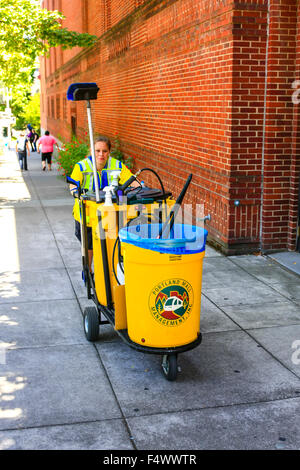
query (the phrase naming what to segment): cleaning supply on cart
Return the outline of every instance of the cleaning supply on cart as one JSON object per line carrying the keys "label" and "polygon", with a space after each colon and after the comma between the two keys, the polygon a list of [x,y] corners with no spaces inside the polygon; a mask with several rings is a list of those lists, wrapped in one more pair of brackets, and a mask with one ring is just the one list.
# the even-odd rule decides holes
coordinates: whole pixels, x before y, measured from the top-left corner
{"label": "cleaning supply on cart", "polygon": [[114,190],[118,187],[119,183],[119,180],[121,172],[119,171],[112,171],[111,174],[113,179],[111,185],[110,185]]}
{"label": "cleaning supply on cart", "polygon": [[110,186],[106,186],[103,190],[105,193],[105,200],[104,205],[107,206],[113,206],[112,198],[112,194],[113,188]]}

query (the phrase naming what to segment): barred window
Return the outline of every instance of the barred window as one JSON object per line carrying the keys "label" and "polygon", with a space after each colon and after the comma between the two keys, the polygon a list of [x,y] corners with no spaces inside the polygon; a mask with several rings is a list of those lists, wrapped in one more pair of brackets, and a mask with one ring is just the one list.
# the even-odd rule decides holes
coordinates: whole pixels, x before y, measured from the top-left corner
{"label": "barred window", "polygon": [[55,110],[54,99],[52,96],[51,101],[51,116],[54,120],[55,116]]}
{"label": "barred window", "polygon": [[74,116],[71,116],[71,123],[72,135],[76,136],[76,129],[77,125],[76,120],[76,116],[72,115]]}
{"label": "barred window", "polygon": [[56,119],[60,119],[60,97],[59,94],[56,98]]}
{"label": "barred window", "polygon": [[66,97],[63,97],[63,120],[66,120],[67,118],[67,101]]}

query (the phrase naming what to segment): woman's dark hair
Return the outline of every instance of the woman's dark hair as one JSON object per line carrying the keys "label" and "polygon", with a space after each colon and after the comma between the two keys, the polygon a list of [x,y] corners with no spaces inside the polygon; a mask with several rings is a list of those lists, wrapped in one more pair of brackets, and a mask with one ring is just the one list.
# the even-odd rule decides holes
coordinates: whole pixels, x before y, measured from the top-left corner
{"label": "woman's dark hair", "polygon": [[98,142],[105,142],[107,145],[110,151],[111,147],[111,142],[109,138],[105,136],[98,136],[95,141],[94,143],[96,144]]}
{"label": "woman's dark hair", "polygon": [[49,131],[47,129],[45,132],[45,135],[49,135]]}

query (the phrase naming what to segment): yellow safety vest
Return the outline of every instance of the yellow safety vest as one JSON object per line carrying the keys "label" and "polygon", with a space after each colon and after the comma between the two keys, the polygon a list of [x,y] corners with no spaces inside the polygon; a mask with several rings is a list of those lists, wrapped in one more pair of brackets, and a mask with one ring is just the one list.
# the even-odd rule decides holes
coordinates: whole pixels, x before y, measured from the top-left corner
{"label": "yellow safety vest", "polygon": [[[111,184],[113,180],[113,174],[112,172],[117,170],[121,171],[123,168],[122,162],[112,157],[109,157],[104,168],[103,168],[101,172],[97,171],[98,176],[99,188],[102,189],[107,186]],[[80,173],[82,174],[83,178],[81,185],[81,189],[86,189],[91,192],[95,192],[94,178],[92,158],[91,156],[77,163],[80,169]],[[73,215],[76,220],[80,222],[80,215],[79,202],[76,198],[73,210]],[[77,179],[74,177],[75,181]],[[75,169],[78,170],[78,167]]]}
{"label": "yellow safety vest", "polygon": [[[112,183],[113,179],[112,171],[122,170],[122,162],[112,157],[109,157],[104,168],[103,168],[101,172],[97,172],[98,176],[99,188],[102,189]],[[93,192],[95,191],[94,178],[92,159],[93,158],[89,157],[77,163],[81,170],[83,177],[83,181],[81,187],[89,191]]]}

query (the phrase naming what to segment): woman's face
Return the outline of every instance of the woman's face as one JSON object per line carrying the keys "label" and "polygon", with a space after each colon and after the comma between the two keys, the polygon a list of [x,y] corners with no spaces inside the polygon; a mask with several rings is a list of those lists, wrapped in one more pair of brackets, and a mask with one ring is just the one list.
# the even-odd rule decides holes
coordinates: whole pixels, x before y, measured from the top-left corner
{"label": "woman's face", "polygon": [[96,142],[95,147],[95,151],[96,167],[98,171],[102,170],[106,163],[110,152],[108,146],[106,142],[98,141],[100,142]]}

